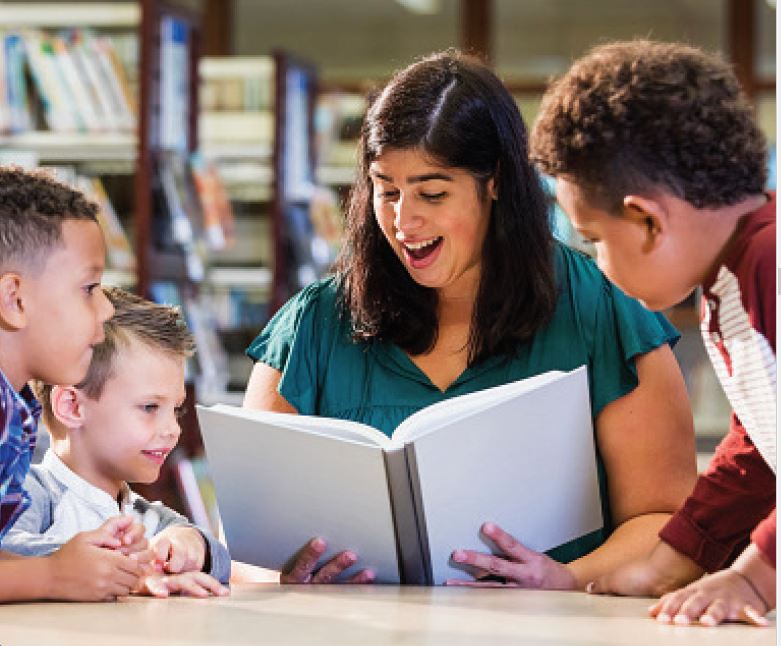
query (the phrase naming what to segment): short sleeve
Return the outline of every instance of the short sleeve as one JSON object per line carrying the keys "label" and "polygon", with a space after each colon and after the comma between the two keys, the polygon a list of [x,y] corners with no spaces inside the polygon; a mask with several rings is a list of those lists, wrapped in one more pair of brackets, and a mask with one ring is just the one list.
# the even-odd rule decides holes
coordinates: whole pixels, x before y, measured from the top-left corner
{"label": "short sleeve", "polygon": [[616,287],[599,271],[594,262],[578,252],[569,251],[571,287],[589,356],[593,413],[595,418],[607,404],[631,392],[638,384],[635,358],[667,343],[673,346],[681,336],[662,314],[649,311],[636,300],[627,296]]}
{"label": "short sleeve", "polygon": [[282,375],[278,391],[301,414],[315,414],[318,388],[318,359],[325,337],[332,331],[336,314],[334,279],[326,279],[310,285],[293,297],[281,308],[247,349],[246,354],[256,361],[264,363],[280,371]]}

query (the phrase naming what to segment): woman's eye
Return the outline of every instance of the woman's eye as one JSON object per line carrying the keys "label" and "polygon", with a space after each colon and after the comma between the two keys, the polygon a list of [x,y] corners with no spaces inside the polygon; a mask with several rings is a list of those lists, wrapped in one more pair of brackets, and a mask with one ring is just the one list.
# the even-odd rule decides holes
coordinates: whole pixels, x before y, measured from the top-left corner
{"label": "woman's eye", "polygon": [[421,195],[425,200],[432,201],[438,201],[442,199],[447,195],[445,191],[434,193],[421,193]]}
{"label": "woman's eye", "polygon": [[379,190],[374,193],[380,198],[386,200],[391,200],[397,198],[399,194],[399,190]]}

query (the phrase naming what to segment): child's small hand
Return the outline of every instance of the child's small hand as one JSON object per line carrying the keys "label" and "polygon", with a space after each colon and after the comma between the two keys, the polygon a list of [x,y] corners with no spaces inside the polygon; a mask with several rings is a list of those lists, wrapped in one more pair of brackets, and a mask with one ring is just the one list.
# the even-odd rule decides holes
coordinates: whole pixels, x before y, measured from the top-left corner
{"label": "child's small hand", "polygon": [[127,529],[117,534],[117,538],[121,540],[121,545],[118,549],[125,555],[142,552],[148,549],[148,542],[145,537],[145,530],[144,526],[134,521]]}
{"label": "child's small hand", "polygon": [[138,593],[166,599],[170,594],[178,594],[202,598],[210,596],[225,596],[229,594],[229,589],[221,584],[213,577],[205,573],[196,571],[191,571],[178,574],[168,575],[154,575],[146,577],[141,588]]}
{"label": "child's small hand", "polygon": [[731,569],[726,569],[707,576],[679,590],[666,594],[649,608],[649,614],[660,622],[687,625],[697,622],[709,626],[715,626],[725,621],[740,621],[760,626],[767,626],[768,622],[763,615],[770,610],[744,576]]}
{"label": "child's small hand", "polygon": [[153,537],[150,542],[150,548],[154,553],[161,570],[170,573],[176,573],[202,570],[205,561],[206,551],[206,541],[200,532],[192,527],[170,527]]}

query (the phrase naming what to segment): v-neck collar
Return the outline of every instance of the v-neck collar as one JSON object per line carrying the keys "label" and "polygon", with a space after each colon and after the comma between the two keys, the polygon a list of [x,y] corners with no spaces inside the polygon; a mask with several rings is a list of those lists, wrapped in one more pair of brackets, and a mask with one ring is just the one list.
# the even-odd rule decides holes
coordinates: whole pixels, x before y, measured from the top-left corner
{"label": "v-neck collar", "polygon": [[477,377],[486,371],[494,368],[500,363],[507,360],[507,357],[491,357],[465,369],[444,391],[434,384],[425,372],[396,344],[376,342],[371,345],[371,350],[379,362],[388,369],[403,377],[413,380],[444,396],[449,396],[459,389],[462,385]]}

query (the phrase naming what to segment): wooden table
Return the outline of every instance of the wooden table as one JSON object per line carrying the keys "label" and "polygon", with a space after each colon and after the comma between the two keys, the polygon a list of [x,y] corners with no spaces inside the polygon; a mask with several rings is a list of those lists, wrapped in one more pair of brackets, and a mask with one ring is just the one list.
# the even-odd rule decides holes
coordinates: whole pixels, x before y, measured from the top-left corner
{"label": "wooden table", "polygon": [[424,588],[373,586],[291,586],[235,584],[231,597],[202,600],[179,598],[166,599],[132,598],[105,604],[30,603],[0,606],[0,645],[5,646],[179,645],[196,644],[219,646],[223,644],[302,645],[338,644],[368,646],[391,644],[417,644],[453,646],[515,644],[552,646],[563,644],[640,646],[665,644],[721,646],[771,645],[776,643],[775,617],[771,628],[761,629],[736,624],[714,628],[660,625],[644,616],[649,600],[601,597],[575,593],[510,590],[472,590],[456,588]]}

